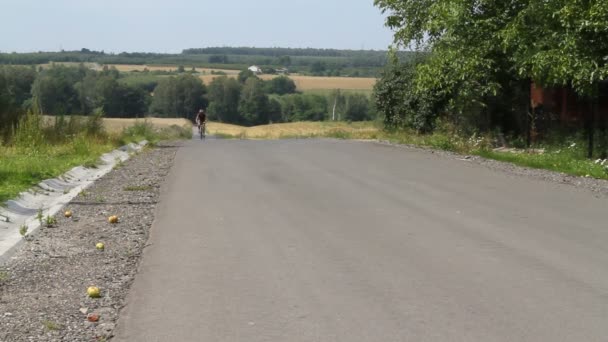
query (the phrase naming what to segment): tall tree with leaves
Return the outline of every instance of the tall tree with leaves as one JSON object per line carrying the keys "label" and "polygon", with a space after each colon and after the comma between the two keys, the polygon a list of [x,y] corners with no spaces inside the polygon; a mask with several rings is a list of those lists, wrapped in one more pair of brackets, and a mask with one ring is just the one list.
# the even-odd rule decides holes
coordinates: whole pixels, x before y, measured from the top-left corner
{"label": "tall tree with leaves", "polygon": [[256,77],[251,77],[246,80],[242,90],[239,106],[239,110],[244,124],[249,125],[255,125],[266,124],[270,121],[269,114],[269,99],[264,90],[264,82]]}
{"label": "tall tree with leaves", "polygon": [[205,96],[207,89],[200,79],[190,74],[182,74],[176,77],[169,77],[161,80],[155,89],[153,100],[151,106],[151,111],[165,117],[174,117],[191,118],[200,109],[206,107],[207,103]]}
{"label": "tall tree with leaves", "polygon": [[235,123],[240,123],[239,104],[242,86],[236,79],[223,76],[214,79],[208,86],[208,97],[209,101],[208,114],[210,120],[216,120],[220,122]]}

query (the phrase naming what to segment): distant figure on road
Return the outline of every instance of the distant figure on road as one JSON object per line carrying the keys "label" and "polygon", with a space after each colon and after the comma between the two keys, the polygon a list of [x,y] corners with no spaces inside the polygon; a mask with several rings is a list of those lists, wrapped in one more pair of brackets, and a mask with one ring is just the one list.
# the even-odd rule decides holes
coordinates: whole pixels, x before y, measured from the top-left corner
{"label": "distant figure on road", "polygon": [[204,109],[200,109],[196,116],[196,119],[195,119],[201,139],[204,139],[205,134],[206,118],[206,114]]}
{"label": "distant figure on road", "polygon": [[206,114],[204,109],[200,109],[196,116],[196,124],[199,128],[200,130],[200,126],[205,124],[206,122]]}

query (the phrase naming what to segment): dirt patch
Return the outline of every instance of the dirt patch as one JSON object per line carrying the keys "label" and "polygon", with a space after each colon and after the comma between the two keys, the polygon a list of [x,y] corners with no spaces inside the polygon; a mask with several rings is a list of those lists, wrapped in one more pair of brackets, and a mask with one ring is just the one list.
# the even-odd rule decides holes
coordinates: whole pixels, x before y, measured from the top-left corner
{"label": "dirt patch", "polygon": [[[111,337],[118,313],[124,304],[127,292],[135,276],[142,252],[147,242],[149,229],[153,221],[155,207],[159,197],[160,187],[171,167],[177,148],[177,144],[168,144],[159,148],[146,150],[119,166],[73,200],[68,207],[73,213],[73,218],[58,217],[55,226],[41,228],[35,236],[28,239],[20,251],[5,265],[0,268],[0,342],[30,341],[102,341]],[[88,286],[97,286],[101,291],[101,298],[91,299],[87,294]],[[119,216],[118,224],[110,224],[107,219],[111,215]],[[105,246],[105,250],[98,250],[95,245],[101,241]]]}

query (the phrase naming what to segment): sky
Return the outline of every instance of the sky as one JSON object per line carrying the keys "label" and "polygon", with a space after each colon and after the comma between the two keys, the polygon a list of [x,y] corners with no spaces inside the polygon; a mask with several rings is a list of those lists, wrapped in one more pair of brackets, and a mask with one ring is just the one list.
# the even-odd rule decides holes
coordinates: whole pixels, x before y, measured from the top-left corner
{"label": "sky", "polygon": [[108,52],[147,52],[178,53],[187,48],[219,46],[289,47],[385,50],[392,41],[392,32],[384,26],[384,16],[379,9],[373,6],[373,0],[146,0],[0,0],[0,52],[18,52],[76,50],[83,48]]}

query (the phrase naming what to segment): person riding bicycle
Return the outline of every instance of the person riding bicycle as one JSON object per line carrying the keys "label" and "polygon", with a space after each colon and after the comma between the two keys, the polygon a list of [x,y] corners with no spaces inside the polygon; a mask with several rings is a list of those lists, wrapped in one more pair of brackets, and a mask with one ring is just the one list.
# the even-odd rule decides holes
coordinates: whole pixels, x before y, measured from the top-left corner
{"label": "person riding bicycle", "polygon": [[196,123],[198,128],[201,129],[201,126],[205,127],[203,126],[207,123],[206,122],[207,117],[204,109],[200,109],[196,116]]}

